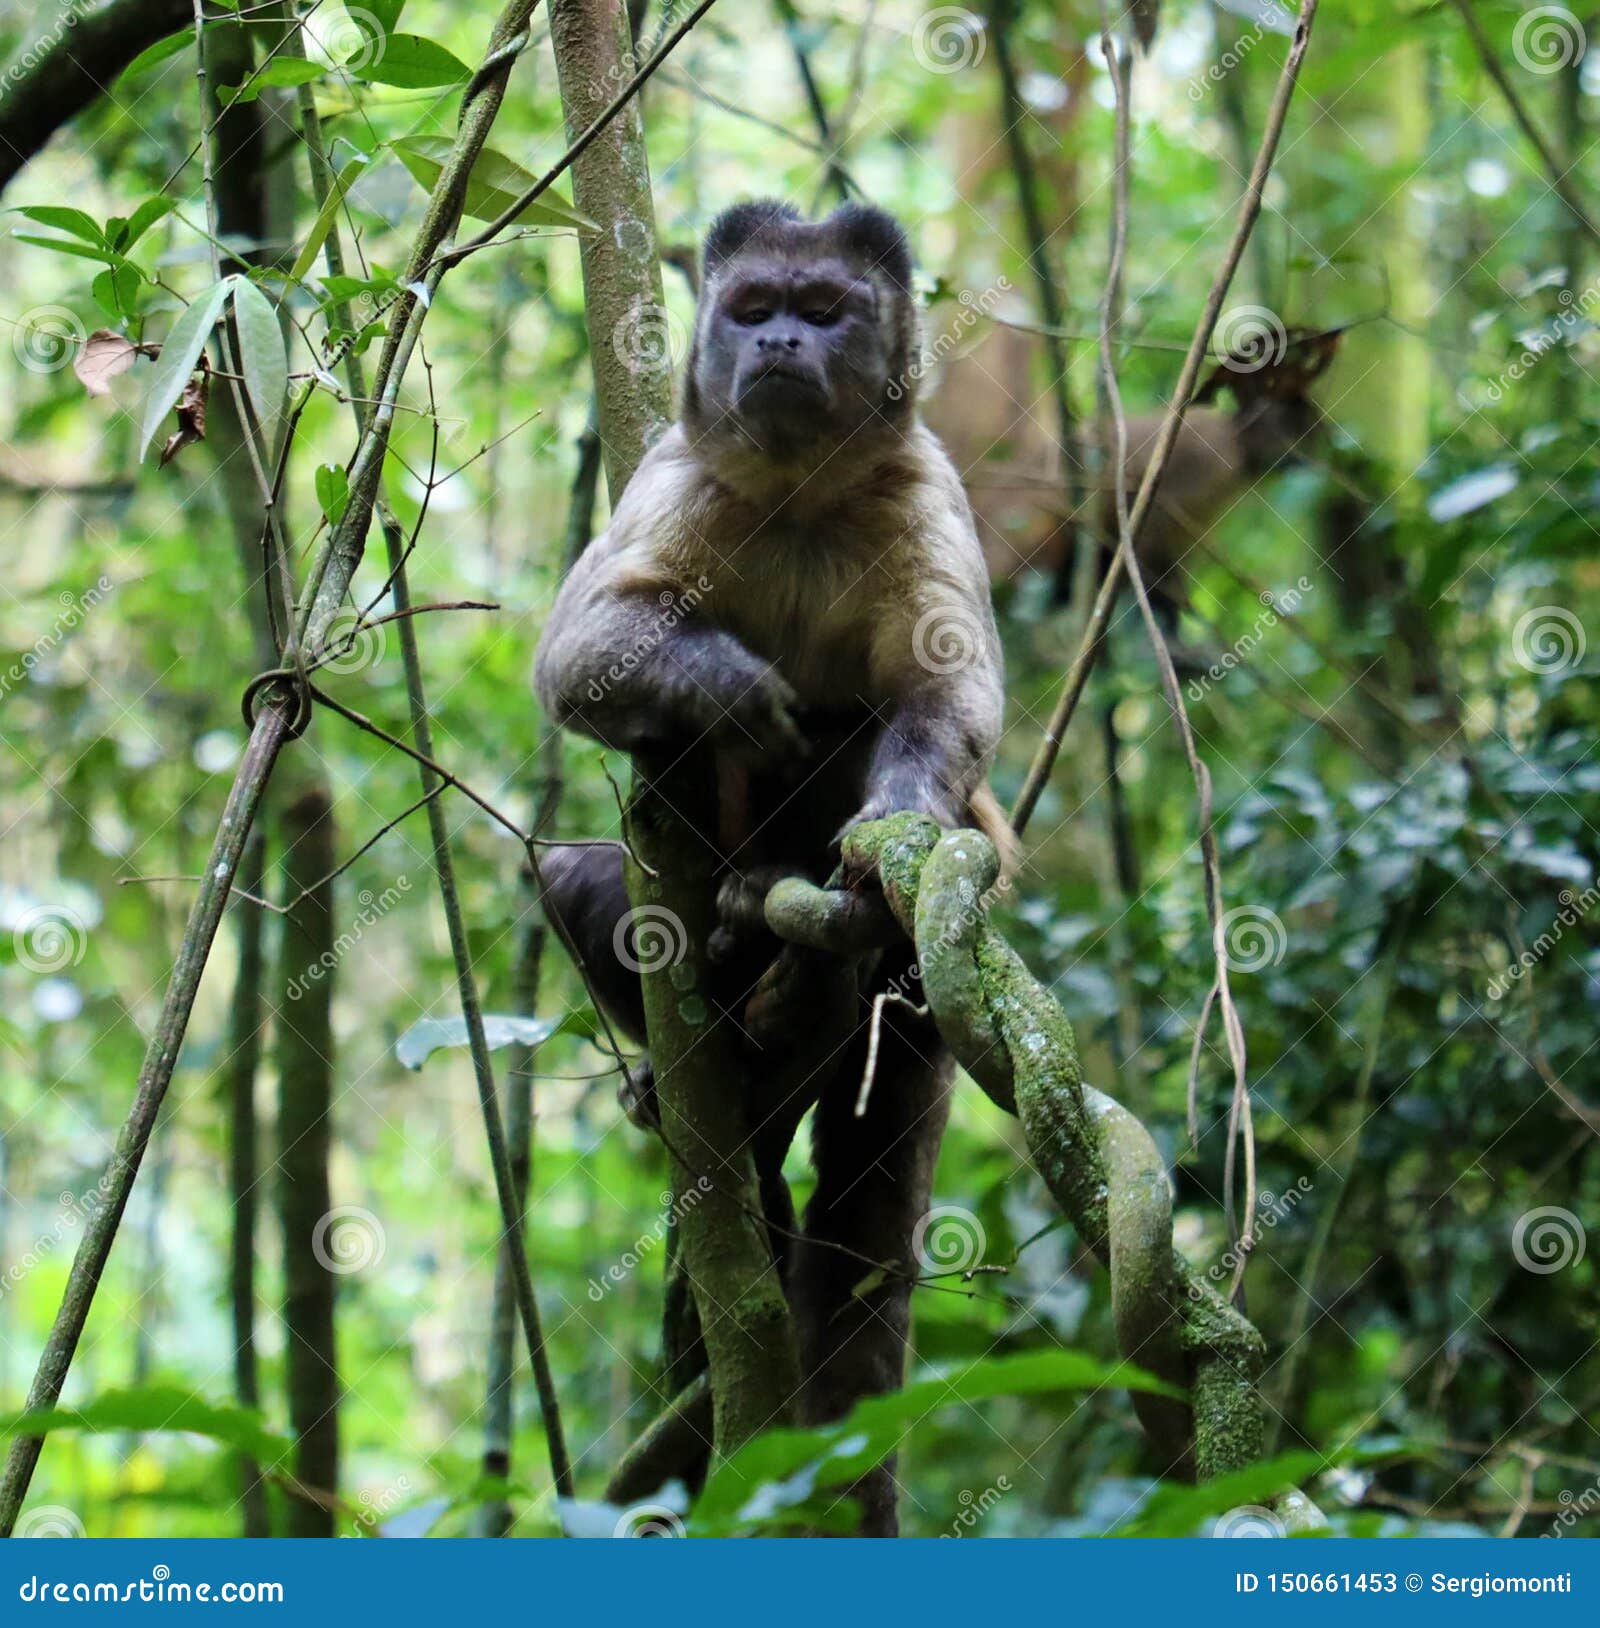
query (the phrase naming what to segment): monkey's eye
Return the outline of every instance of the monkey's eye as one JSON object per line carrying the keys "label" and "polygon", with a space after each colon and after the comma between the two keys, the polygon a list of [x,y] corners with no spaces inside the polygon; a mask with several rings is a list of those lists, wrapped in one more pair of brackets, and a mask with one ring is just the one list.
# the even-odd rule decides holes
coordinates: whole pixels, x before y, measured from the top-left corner
{"label": "monkey's eye", "polygon": [[746,309],[735,313],[734,319],[740,326],[753,327],[763,325],[771,319],[772,313],[770,309],[758,306]]}
{"label": "monkey's eye", "polygon": [[803,314],[803,319],[808,325],[825,328],[835,325],[839,319],[839,313],[837,308],[818,308],[806,310]]}

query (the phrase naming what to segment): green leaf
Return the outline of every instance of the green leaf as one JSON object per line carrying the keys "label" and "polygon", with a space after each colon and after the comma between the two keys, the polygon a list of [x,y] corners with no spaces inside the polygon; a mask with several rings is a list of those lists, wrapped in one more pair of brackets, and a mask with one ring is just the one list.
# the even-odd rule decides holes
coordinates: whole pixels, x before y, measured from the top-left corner
{"label": "green leaf", "polygon": [[347,191],[370,161],[366,154],[358,154],[343,167],[335,179],[290,270],[289,276],[292,281],[302,280],[309,271],[335,222]]}
{"label": "green leaf", "polygon": [[216,1404],[174,1385],[153,1384],[108,1392],[80,1407],[0,1414],[0,1433],[11,1435],[42,1435],[61,1430],[77,1430],[97,1434],[137,1431],[197,1434],[252,1457],[268,1469],[287,1461],[293,1452],[293,1442],[266,1429],[257,1413],[233,1405]]}
{"label": "green leaf", "polygon": [[254,102],[264,88],[293,88],[321,77],[327,71],[322,65],[305,59],[279,56],[264,63],[239,85],[221,88],[221,100],[228,105]]}
{"label": "green leaf", "polygon": [[1111,1387],[1179,1397],[1184,1393],[1129,1364],[1107,1364],[1073,1349],[983,1359],[953,1373],[912,1382],[896,1393],[864,1399],[841,1421],[819,1427],[770,1431],[750,1442],[714,1470],[694,1508],[692,1529],[696,1535],[724,1535],[758,1522],[801,1520],[795,1511],[813,1492],[853,1482],[894,1450],[908,1430],[942,1405],[1020,1395]]}
{"label": "green leaf", "polygon": [[407,89],[428,88],[461,83],[470,78],[471,69],[447,49],[422,36],[396,33],[388,35],[381,50],[372,61],[349,70],[355,77],[371,82]]}
{"label": "green leaf", "polygon": [[109,268],[96,275],[91,286],[93,296],[103,312],[114,322],[136,315],[136,302],[141,279],[136,267],[126,263],[121,266]]}
{"label": "green leaf", "polygon": [[68,238],[53,238],[18,232],[15,236],[15,241],[27,243],[70,256],[92,260],[115,266],[126,264],[126,257],[114,250]]}
{"label": "green leaf", "polygon": [[233,281],[233,308],[240,353],[240,363],[250,401],[269,444],[274,440],[288,385],[288,360],[282,329],[275,308],[259,288],[242,276]]}
{"label": "green leaf", "polygon": [[337,524],[347,504],[349,487],[347,473],[341,466],[330,464],[319,465],[315,473],[315,489],[320,508],[330,524]]}
{"label": "green leaf", "polygon": [[[512,206],[537,178],[500,152],[487,148],[480,153],[469,178],[464,213],[487,222],[495,219]],[[394,143],[394,151],[423,190],[431,192],[454,144],[446,138],[412,137]],[[519,214],[518,222],[597,230],[596,224],[552,191],[547,191]]]}
{"label": "green leaf", "polygon": [[[414,1024],[399,1037],[395,1049],[397,1059],[407,1068],[417,1071],[436,1049],[465,1047],[468,1043],[465,1020],[459,1017],[444,1019],[424,1019]],[[490,1049],[499,1049],[516,1042],[536,1047],[556,1031],[557,1025],[543,1020],[507,1015],[484,1014],[483,1021],[486,1039]]]}
{"label": "green leaf", "polygon": [[126,78],[169,59],[194,42],[195,32],[192,25],[157,42],[140,53],[127,65],[120,77]]}
{"label": "green leaf", "polygon": [[176,200],[162,195],[155,195],[138,205],[128,220],[126,230],[115,243],[116,248],[127,250],[155,224],[177,207]]}
{"label": "green leaf", "polygon": [[230,292],[231,279],[223,279],[190,304],[174,324],[163,345],[155,367],[147,396],[140,437],[139,454],[141,460],[165,417],[174,407],[199,360],[205,345]]}
{"label": "green leaf", "polygon": [[5,212],[19,214],[37,224],[60,229],[95,246],[103,246],[107,240],[98,223],[84,211],[71,207],[36,205],[15,207]]}

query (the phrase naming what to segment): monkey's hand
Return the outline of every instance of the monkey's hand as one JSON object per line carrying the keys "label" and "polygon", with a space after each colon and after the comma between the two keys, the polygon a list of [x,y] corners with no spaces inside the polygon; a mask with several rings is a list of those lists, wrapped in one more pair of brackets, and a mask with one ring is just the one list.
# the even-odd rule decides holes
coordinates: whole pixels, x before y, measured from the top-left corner
{"label": "monkey's hand", "polygon": [[756,759],[773,755],[786,758],[803,757],[809,753],[809,745],[795,721],[796,693],[774,667],[762,665],[751,656],[748,667],[716,666],[697,677],[703,726],[720,748],[738,759]]}
{"label": "monkey's hand", "polygon": [[802,873],[794,867],[763,865],[744,871],[730,871],[719,884],[717,898],[718,925],[708,939],[707,950],[712,962],[727,963],[748,950],[752,942],[769,934],[764,915],[765,896],[779,880]]}

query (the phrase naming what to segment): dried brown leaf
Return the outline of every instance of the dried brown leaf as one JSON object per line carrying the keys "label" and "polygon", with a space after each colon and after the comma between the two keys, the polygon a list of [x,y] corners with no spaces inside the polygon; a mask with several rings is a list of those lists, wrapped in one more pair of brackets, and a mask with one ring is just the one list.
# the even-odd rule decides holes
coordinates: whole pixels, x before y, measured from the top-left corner
{"label": "dried brown leaf", "polygon": [[138,353],[137,347],[125,337],[103,327],[91,333],[85,341],[73,363],[74,372],[90,395],[103,397],[110,395],[110,380],[130,369]]}
{"label": "dried brown leaf", "polygon": [[165,466],[187,446],[205,438],[207,396],[209,384],[209,372],[202,366],[187,382],[175,410],[179,427],[164,443],[159,459],[160,465]]}

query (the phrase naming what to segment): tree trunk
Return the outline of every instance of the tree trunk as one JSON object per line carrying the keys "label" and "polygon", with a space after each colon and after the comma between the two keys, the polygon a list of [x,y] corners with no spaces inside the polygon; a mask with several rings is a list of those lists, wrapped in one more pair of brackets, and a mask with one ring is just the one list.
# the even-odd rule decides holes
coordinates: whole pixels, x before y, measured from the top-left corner
{"label": "tree trunk", "polygon": [[[308,1488],[332,1493],[338,1484],[338,1377],[335,1352],[332,1211],[328,1172],[333,1074],[331,1007],[335,968],[332,883],[323,880],[337,866],[331,805],[325,790],[316,785],[297,794],[283,812],[285,914],[283,918],[278,985],[281,1002],[276,1015],[276,1060],[279,1077],[277,1203],[284,1258],[285,1363],[289,1421],[297,1441],[295,1476]],[[296,1496],[290,1499],[287,1536],[328,1537],[334,1531],[330,1509]]]}

